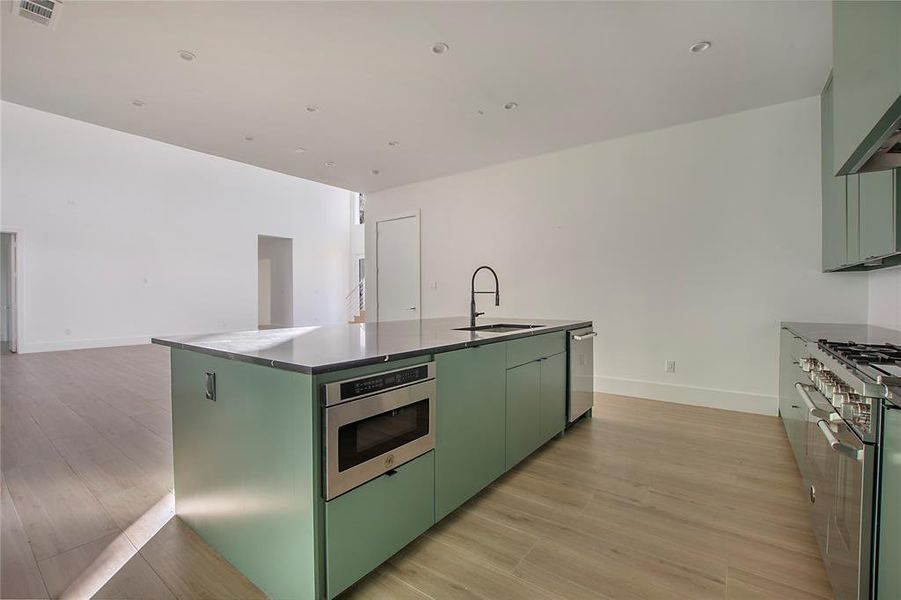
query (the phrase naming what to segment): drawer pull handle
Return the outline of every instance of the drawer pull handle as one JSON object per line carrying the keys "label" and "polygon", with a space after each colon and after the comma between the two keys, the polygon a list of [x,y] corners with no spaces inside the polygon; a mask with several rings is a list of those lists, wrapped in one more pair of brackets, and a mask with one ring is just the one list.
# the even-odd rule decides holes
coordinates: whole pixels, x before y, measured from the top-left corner
{"label": "drawer pull handle", "polygon": [[205,372],[205,398],[209,400],[216,401],[216,376],[215,372]]}

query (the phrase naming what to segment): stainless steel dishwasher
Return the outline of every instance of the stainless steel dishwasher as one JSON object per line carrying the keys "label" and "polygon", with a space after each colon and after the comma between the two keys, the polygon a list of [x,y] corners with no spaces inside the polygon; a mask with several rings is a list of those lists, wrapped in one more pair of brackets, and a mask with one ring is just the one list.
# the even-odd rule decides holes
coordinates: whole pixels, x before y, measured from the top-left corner
{"label": "stainless steel dishwasher", "polygon": [[593,405],[593,341],[597,334],[591,327],[568,331],[568,355],[569,359],[568,378],[567,424],[571,424],[589,411]]}

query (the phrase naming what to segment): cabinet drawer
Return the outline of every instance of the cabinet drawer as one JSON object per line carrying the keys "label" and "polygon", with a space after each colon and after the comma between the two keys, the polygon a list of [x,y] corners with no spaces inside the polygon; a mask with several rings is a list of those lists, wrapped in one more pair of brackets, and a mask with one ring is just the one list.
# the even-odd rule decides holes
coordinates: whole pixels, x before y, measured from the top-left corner
{"label": "cabinet drawer", "polygon": [[325,504],[326,568],[328,598],[333,598],[393,555],[434,524],[434,455],[431,451],[398,468],[392,475],[385,474]]}
{"label": "cabinet drawer", "polygon": [[507,342],[507,367],[509,368],[554,355],[565,351],[565,332],[555,332],[511,341]]}

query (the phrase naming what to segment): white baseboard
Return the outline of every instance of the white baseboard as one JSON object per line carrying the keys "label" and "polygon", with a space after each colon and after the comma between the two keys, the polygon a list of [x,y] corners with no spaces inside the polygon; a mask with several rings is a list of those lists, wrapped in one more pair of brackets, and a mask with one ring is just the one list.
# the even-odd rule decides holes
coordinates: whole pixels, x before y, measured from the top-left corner
{"label": "white baseboard", "polygon": [[778,399],[774,396],[730,390],[717,389],[602,376],[594,376],[594,390],[598,392],[714,408],[774,416],[777,415]]}
{"label": "white baseboard", "polygon": [[72,340],[45,342],[36,342],[21,344],[17,352],[24,354],[29,353],[95,348],[122,346],[138,345],[150,343],[150,336],[140,336],[138,337],[128,337]]}

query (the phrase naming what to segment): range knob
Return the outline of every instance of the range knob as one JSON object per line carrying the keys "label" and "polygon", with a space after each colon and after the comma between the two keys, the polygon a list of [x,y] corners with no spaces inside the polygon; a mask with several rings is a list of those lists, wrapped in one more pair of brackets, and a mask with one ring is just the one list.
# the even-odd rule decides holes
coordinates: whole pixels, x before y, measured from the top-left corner
{"label": "range knob", "polygon": [[799,358],[799,364],[802,370],[803,371],[808,373],[819,370],[821,364],[816,359],[812,358]]}
{"label": "range knob", "polygon": [[[849,407],[854,404],[861,402],[861,397],[859,394],[855,393],[849,389],[834,393],[832,397],[832,405],[839,408],[842,410],[842,416],[844,416],[845,406]],[[847,385],[842,387],[848,387]]]}
{"label": "range knob", "polygon": [[837,378],[830,372],[824,370],[816,373],[814,381],[818,390],[828,398],[832,396],[832,389],[837,382]]}

